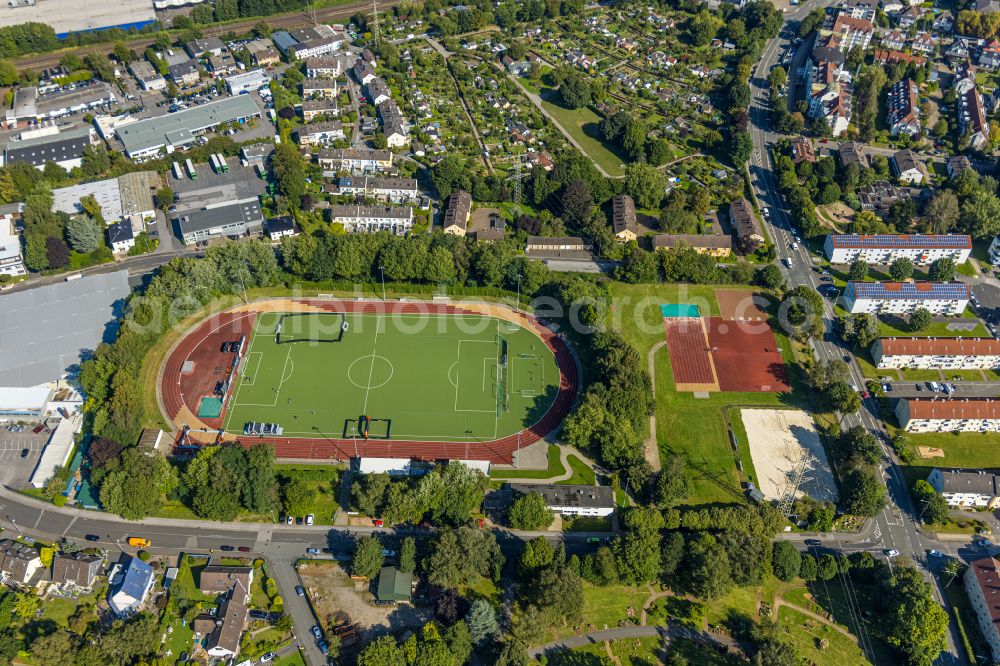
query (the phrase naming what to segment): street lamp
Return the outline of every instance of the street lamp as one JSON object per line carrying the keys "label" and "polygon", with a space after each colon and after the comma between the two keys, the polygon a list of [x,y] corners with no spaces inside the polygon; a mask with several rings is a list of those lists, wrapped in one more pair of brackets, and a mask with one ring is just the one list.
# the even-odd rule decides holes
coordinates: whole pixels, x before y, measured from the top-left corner
{"label": "street lamp", "polygon": [[379,267],[381,278],[382,291],[383,301],[386,301],[386,296],[384,278],[384,272],[383,267],[381,264]]}

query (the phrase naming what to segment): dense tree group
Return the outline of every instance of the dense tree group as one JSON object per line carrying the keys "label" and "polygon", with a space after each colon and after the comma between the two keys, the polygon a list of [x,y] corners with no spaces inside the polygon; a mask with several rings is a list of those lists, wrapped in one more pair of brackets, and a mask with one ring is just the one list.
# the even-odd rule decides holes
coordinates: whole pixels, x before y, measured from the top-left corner
{"label": "dense tree group", "polygon": [[470,513],[481,506],[488,483],[488,478],[480,472],[458,462],[450,462],[435,468],[423,476],[392,479],[388,474],[365,474],[354,482],[351,491],[353,507],[365,515],[380,517],[391,524],[419,523],[426,515],[437,524],[452,525],[463,525],[470,517]]}

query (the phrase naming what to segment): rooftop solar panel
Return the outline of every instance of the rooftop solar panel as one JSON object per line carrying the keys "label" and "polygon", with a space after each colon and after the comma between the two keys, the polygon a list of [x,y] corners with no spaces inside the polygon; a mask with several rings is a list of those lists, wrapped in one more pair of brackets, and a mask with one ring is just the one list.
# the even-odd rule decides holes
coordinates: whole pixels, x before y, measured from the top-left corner
{"label": "rooftop solar panel", "polygon": [[944,235],[906,235],[879,234],[875,235],[833,235],[833,247],[845,248],[952,248],[956,249],[971,248],[971,237],[967,235],[952,234]]}
{"label": "rooftop solar panel", "polygon": [[969,287],[962,283],[906,282],[901,283],[887,282],[850,282],[850,288],[854,290],[858,298],[875,299],[887,299],[896,300],[900,299],[923,300],[960,300],[969,298]]}

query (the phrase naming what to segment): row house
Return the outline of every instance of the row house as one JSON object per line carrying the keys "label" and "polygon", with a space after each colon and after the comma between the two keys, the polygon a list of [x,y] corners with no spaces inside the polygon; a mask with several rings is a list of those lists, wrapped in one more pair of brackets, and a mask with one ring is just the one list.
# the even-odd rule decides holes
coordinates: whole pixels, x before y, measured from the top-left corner
{"label": "row house", "polygon": [[844,55],[835,49],[827,47],[821,47],[813,50],[807,62],[805,72],[805,83],[809,96],[809,118],[822,118],[830,128],[832,136],[838,136],[848,129],[852,113],[852,98],[851,75],[843,69]]}
{"label": "row house", "polygon": [[895,50],[876,50],[874,54],[874,61],[883,65],[888,65],[901,63],[904,64],[912,64],[921,67],[927,63],[926,58]]}
{"label": "row house", "polygon": [[336,100],[330,99],[307,99],[302,102],[301,109],[304,123],[309,123],[318,117],[326,116],[329,117],[335,117],[339,116],[339,108]]}
{"label": "row house", "polygon": [[1000,505],[1000,476],[983,470],[970,470],[933,468],[926,481],[947,501],[949,507],[993,510]]}
{"label": "row house", "polygon": [[398,106],[394,101],[389,100],[382,103],[378,106],[378,111],[382,122],[383,132],[386,138],[387,145],[391,147],[400,147],[405,146],[408,141],[408,134],[407,125]]}
{"label": "row house", "polygon": [[300,145],[307,146],[328,145],[334,141],[345,139],[345,134],[342,123],[335,121],[328,121],[326,122],[312,123],[298,127],[295,131],[296,136]]}
{"label": "row house", "polygon": [[300,85],[304,99],[313,98],[317,98],[336,99],[338,92],[338,87],[336,81],[328,79],[304,79]]}
{"label": "row house", "polygon": [[393,156],[392,151],[363,148],[351,148],[349,149],[338,149],[320,150],[317,156],[318,162],[324,172],[331,172],[346,171],[352,173],[375,173],[387,171],[392,168]]}
{"label": "row house", "polygon": [[890,88],[887,99],[887,116],[886,121],[892,136],[920,134],[921,127],[917,86],[912,79],[904,79],[899,81]]}
{"label": "row house", "polygon": [[396,234],[402,234],[411,230],[413,226],[413,209],[407,206],[373,206],[335,205],[328,208],[326,213],[330,222],[340,224],[349,232],[365,232],[386,231]]}
{"label": "row house", "polygon": [[419,193],[416,180],[411,178],[390,178],[363,176],[357,177],[340,177],[335,185],[328,185],[323,188],[327,193],[337,195],[350,195],[383,200],[394,203],[404,203],[416,201],[419,197]]}
{"label": "row house", "polygon": [[309,58],[306,63],[306,76],[313,79],[322,78],[335,78],[339,76],[342,70],[340,58],[328,56]]}

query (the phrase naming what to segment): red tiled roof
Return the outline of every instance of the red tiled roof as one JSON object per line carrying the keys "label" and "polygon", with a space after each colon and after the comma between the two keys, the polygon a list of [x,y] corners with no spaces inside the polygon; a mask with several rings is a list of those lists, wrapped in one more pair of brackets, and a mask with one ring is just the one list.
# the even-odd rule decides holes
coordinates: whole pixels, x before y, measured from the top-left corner
{"label": "red tiled roof", "polygon": [[1000,354],[1000,340],[991,338],[881,338],[882,355],[923,355],[946,356],[972,356],[995,355]]}
{"label": "red tiled roof", "polygon": [[910,419],[956,419],[995,420],[1000,419],[1000,400],[992,399],[908,399]]}

